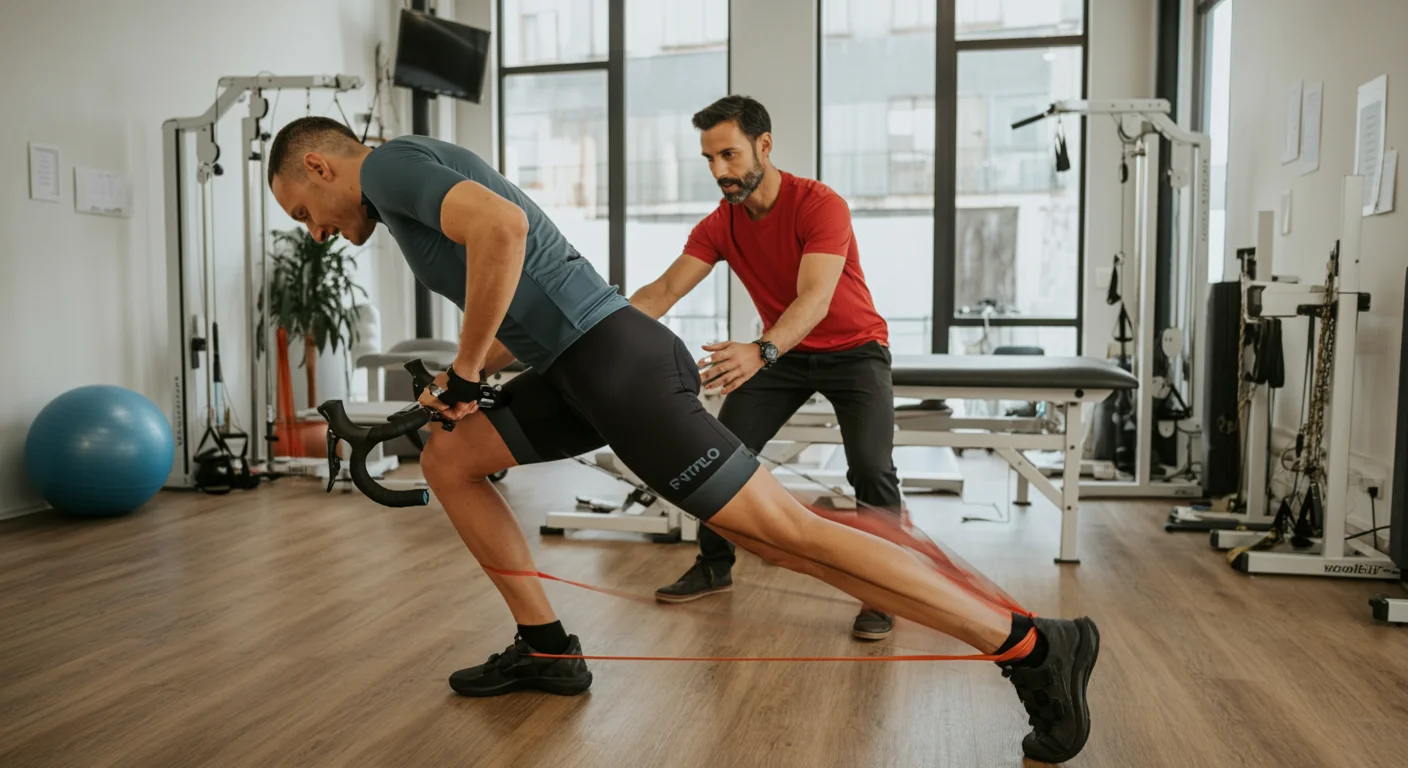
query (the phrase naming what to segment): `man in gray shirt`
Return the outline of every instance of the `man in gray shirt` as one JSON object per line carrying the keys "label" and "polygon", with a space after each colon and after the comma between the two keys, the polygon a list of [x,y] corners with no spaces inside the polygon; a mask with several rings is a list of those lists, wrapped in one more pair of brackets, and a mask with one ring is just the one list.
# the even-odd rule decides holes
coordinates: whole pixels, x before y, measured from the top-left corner
{"label": "man in gray shirt", "polygon": [[[1085,689],[1098,652],[1098,631],[1091,619],[1052,619],[1019,613],[926,565],[897,543],[903,532],[873,534],[820,516],[804,508],[736,437],[701,406],[701,367],[674,332],[635,307],[604,281],[527,196],[471,151],[431,138],[406,136],[369,149],[345,126],[327,118],[309,117],[293,121],[276,136],[268,157],[271,191],[282,208],[321,242],[336,234],[363,245],[380,222],[388,228],[418,280],[465,311],[457,357],[435,382],[453,406],[427,391],[420,402],[458,424],[453,431],[434,430],[420,461],[427,480],[465,544],[498,588],[519,627],[513,644],[484,663],[451,674],[451,689],[466,696],[492,696],[525,689],[572,695],[586,691],[592,681],[578,638],[565,632],[535,575],[536,569],[518,521],[488,476],[511,466],[568,458],[608,445],[649,487],[737,545],[794,570],[817,578],[874,607],[951,635],[997,661],[1029,713],[1033,729],[1022,742],[1027,755],[1050,763],[1068,760],[1082,749],[1090,731]],[[505,385],[506,405],[479,410],[479,382],[516,358],[531,368]],[[742,362],[736,355],[705,365],[707,380],[726,376]]]}

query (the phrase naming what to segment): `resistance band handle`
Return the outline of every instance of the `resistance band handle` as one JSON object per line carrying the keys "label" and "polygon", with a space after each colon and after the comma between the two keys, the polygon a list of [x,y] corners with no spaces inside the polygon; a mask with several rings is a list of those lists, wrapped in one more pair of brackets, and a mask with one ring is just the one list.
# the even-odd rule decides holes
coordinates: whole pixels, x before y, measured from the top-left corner
{"label": "resistance band handle", "polygon": [[[500,386],[468,381],[449,369],[449,386],[436,398],[448,407],[463,402],[474,400],[482,411],[507,405],[509,399]],[[403,366],[411,376],[415,395],[418,400],[423,391],[434,382],[434,376],[420,359],[412,359]]]}
{"label": "resistance band handle", "polygon": [[371,451],[381,443],[416,431],[429,422],[433,413],[418,405],[394,415],[387,423],[368,428],[357,425],[348,416],[341,400],[329,400],[317,408],[328,424],[329,492],[340,470],[340,462],[337,456],[336,445],[338,439],[346,441],[351,448],[348,468],[354,485],[369,498],[381,505],[391,507],[423,506],[429,503],[429,491],[424,489],[393,490],[380,485],[368,472],[366,462]]}

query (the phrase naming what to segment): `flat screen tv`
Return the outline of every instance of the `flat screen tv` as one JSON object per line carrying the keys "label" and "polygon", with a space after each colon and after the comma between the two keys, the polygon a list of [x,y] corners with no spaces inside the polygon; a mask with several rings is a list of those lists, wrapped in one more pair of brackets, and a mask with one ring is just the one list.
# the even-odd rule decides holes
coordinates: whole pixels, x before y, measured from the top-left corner
{"label": "flat screen tv", "polygon": [[409,9],[402,9],[399,26],[397,51],[393,79],[394,85],[478,103],[482,97],[490,47],[490,32]]}

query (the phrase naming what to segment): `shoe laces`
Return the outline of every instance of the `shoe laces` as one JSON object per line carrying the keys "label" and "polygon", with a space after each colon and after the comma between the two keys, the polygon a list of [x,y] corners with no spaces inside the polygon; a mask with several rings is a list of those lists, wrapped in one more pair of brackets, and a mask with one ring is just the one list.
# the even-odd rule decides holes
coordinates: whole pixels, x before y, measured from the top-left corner
{"label": "shoe laces", "polygon": [[527,644],[520,636],[515,636],[515,642],[502,652],[494,653],[489,656],[486,665],[502,670],[507,670],[527,662],[528,657],[526,655],[529,651]]}
{"label": "shoe laces", "polygon": [[1028,722],[1040,736],[1049,733],[1057,722],[1066,715],[1064,699],[1053,695],[1057,682],[1052,666],[1044,666],[1035,668],[1008,666],[1002,668],[1002,675],[1012,681],[1029,717]]}

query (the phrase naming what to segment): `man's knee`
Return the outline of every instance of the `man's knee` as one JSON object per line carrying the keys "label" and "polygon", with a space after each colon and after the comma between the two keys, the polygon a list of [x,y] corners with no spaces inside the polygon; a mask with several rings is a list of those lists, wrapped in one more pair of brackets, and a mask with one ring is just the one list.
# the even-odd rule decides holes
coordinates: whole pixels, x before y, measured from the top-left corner
{"label": "man's knee", "polygon": [[789,496],[785,498],[770,498],[757,512],[758,531],[764,542],[786,553],[795,553],[805,547],[805,543],[809,538],[808,530],[818,519]]}
{"label": "man's knee", "polygon": [[503,467],[488,467],[483,456],[463,441],[453,440],[452,433],[432,435],[420,457],[421,470],[427,481],[433,486],[454,482],[480,482]]}

